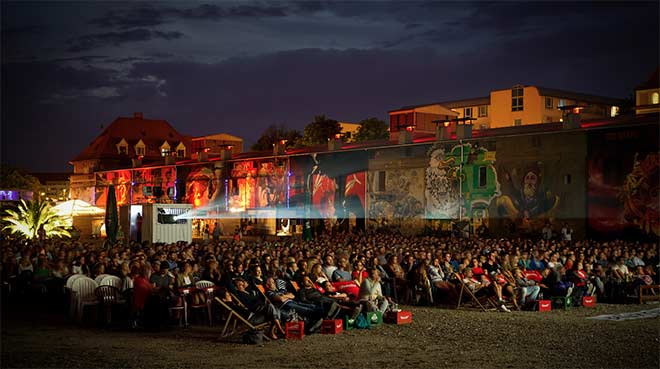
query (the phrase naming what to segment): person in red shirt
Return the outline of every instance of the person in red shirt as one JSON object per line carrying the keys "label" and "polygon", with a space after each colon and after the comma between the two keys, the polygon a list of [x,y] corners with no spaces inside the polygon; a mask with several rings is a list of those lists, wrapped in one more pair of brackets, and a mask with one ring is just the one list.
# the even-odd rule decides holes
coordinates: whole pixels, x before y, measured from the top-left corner
{"label": "person in red shirt", "polygon": [[143,265],[141,268],[140,273],[134,280],[134,295],[133,304],[136,311],[143,311],[145,303],[149,295],[153,293],[154,289],[154,285],[150,282],[151,272],[151,265]]}

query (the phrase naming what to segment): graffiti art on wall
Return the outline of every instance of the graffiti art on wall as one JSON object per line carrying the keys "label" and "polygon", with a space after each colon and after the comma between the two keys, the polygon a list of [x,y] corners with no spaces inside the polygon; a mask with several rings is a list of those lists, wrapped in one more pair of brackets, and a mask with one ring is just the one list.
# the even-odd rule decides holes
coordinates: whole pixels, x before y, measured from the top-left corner
{"label": "graffiti art on wall", "polygon": [[373,226],[386,226],[391,225],[404,228],[413,228],[405,226],[418,226],[423,221],[424,207],[423,203],[424,197],[424,169],[397,169],[384,171],[384,178],[385,182],[381,183],[383,176],[377,172],[368,172],[369,199],[368,203],[369,209],[369,219]]}
{"label": "graffiti art on wall", "polygon": [[604,236],[613,237],[637,238],[641,236],[660,236],[659,216],[659,204],[660,162],[658,148],[658,130],[657,126],[643,129],[625,129],[589,136],[590,154],[588,164],[588,222],[590,234],[594,237]]}
{"label": "graffiti art on wall", "polygon": [[531,163],[522,170],[515,168],[511,170],[504,168],[500,168],[500,177],[503,177],[502,188],[502,195],[497,200],[496,205],[500,215],[508,217],[520,230],[531,229],[540,229],[548,218],[553,218],[559,203],[559,197],[546,188],[544,182],[544,176],[541,167],[538,163]]}
{"label": "graffiti art on wall", "polygon": [[659,199],[658,195],[660,178],[659,173],[660,162],[658,153],[650,153],[640,160],[638,152],[635,156],[632,170],[626,177],[618,197],[623,205],[623,216],[624,220],[635,225],[645,233],[650,234],[660,235],[659,212]]}
{"label": "graffiti art on wall", "polygon": [[426,217],[430,219],[487,218],[487,210],[492,200],[500,194],[499,183],[494,165],[495,161],[495,151],[489,151],[484,147],[468,143],[461,145],[454,145],[447,153],[444,146],[440,144],[434,145],[429,151],[429,165],[426,169],[425,176]]}

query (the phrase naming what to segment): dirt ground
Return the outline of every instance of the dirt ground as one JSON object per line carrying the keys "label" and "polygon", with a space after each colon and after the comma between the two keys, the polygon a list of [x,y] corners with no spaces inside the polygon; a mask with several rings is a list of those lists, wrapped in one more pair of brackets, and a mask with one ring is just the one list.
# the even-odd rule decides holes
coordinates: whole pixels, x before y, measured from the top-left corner
{"label": "dirt ground", "polygon": [[385,325],[367,330],[353,330],[337,335],[310,335],[299,341],[278,341],[265,343],[261,348],[218,339],[220,329],[195,325],[190,328],[178,328],[158,333],[117,329],[104,330],[90,327],[80,327],[68,322],[62,314],[45,313],[21,307],[4,305],[2,311],[2,368],[193,368],[216,367],[239,368],[390,368],[395,367],[452,368],[660,368],[660,318],[623,321],[601,321],[584,319],[589,316],[637,311],[659,307],[659,305],[611,305],[599,304],[594,308],[575,308],[567,311],[506,313],[412,307],[414,323],[406,326]]}

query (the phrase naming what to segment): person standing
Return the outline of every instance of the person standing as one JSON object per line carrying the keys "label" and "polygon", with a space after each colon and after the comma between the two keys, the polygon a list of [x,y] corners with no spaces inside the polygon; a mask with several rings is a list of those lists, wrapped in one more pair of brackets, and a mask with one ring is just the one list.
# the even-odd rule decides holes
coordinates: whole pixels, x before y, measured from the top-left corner
{"label": "person standing", "polygon": [[567,241],[572,241],[572,235],[573,231],[566,221],[564,224],[561,230],[562,238],[562,240]]}
{"label": "person standing", "polygon": [[219,239],[222,232],[218,222],[216,221],[214,225],[213,234],[213,240],[217,242]]}

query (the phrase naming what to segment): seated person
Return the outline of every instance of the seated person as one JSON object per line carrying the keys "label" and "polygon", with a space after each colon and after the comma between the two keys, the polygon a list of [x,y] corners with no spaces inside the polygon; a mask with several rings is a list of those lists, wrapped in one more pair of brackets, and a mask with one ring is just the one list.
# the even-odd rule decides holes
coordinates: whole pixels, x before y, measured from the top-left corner
{"label": "seated person", "polygon": [[155,262],[153,266],[154,268],[154,274],[152,274],[150,280],[156,288],[174,288],[174,279],[169,272],[169,265],[166,261],[161,263]]}
{"label": "seated person", "polygon": [[386,311],[389,305],[389,300],[387,297],[383,296],[380,281],[380,274],[376,268],[372,268],[369,272],[369,278],[364,280],[360,287],[360,300],[367,311],[379,311],[383,313]]}
{"label": "seated person", "polygon": [[300,302],[295,300],[295,296],[291,293],[284,290],[278,289],[275,279],[271,277],[268,277],[265,282],[266,297],[278,308],[283,311],[289,311],[294,312],[302,318],[306,323],[306,332],[311,333],[317,331],[322,323],[324,315],[323,306]]}
{"label": "seated person", "polygon": [[332,274],[332,281],[338,282],[352,281],[351,274],[347,269],[349,264],[347,258],[343,256],[339,258],[337,267]]}
{"label": "seated person", "polygon": [[268,321],[272,324],[269,330],[269,337],[273,339],[277,339],[279,334],[282,338],[285,333],[281,325],[282,317],[281,311],[272,304],[265,301],[260,297],[259,293],[253,290],[247,290],[248,284],[243,278],[237,278],[234,282],[237,301],[233,301],[231,294],[227,291],[221,294],[223,302],[227,303],[233,310],[251,323],[255,325]]}
{"label": "seated person", "polygon": [[326,282],[324,293],[320,292],[308,276],[303,279],[303,286],[298,292],[298,299],[302,302],[318,305],[322,305],[327,312],[327,314],[330,319],[334,319],[338,316],[350,316],[354,318],[361,312],[361,305],[351,301],[346,294],[336,292],[330,282]]}
{"label": "seated person", "polygon": [[463,282],[477,298],[483,296],[496,296],[498,299],[499,309],[505,312],[511,312],[504,304],[502,297],[502,287],[497,283],[493,283],[488,279],[486,275],[482,275],[480,280],[476,279],[471,268],[465,268],[463,272]]}
{"label": "seated person", "polygon": [[540,287],[536,285],[535,281],[528,280],[524,276],[521,269],[515,268],[513,272],[517,287],[520,289],[520,298],[519,305],[524,306],[528,302],[537,300],[540,291]]}

